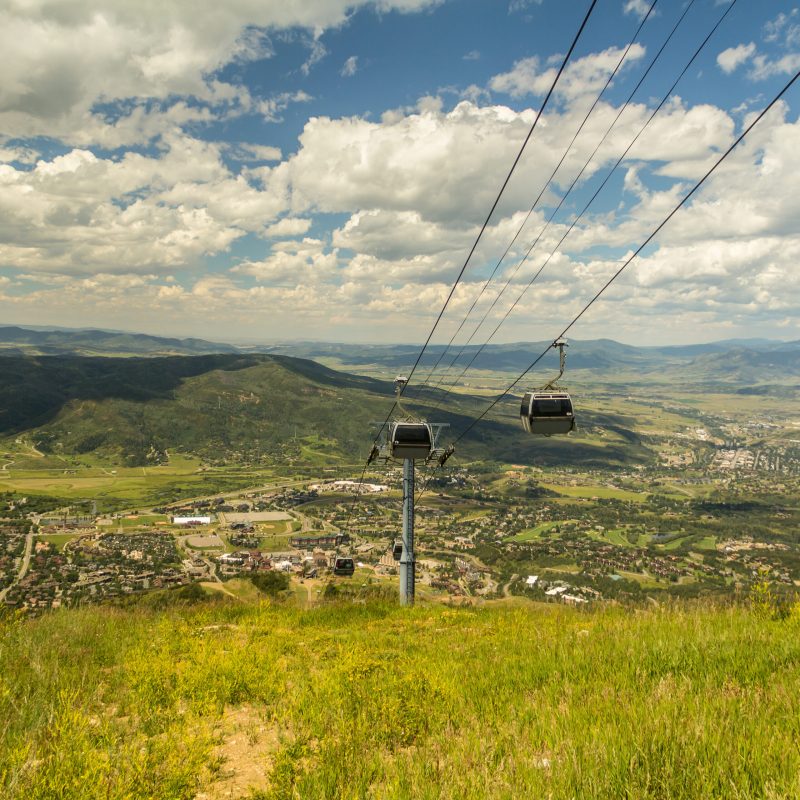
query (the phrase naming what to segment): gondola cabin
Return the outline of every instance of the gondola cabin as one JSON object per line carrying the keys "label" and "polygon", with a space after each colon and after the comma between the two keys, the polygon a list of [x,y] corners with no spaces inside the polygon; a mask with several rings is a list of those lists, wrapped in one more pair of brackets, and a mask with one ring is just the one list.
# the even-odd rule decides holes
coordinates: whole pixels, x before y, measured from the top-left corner
{"label": "gondola cabin", "polygon": [[353,558],[349,557],[337,557],[334,559],[333,570],[333,574],[337,576],[350,577],[354,574],[355,568],[355,563]]}
{"label": "gondola cabin", "polygon": [[398,561],[401,559],[403,546],[402,544],[402,540],[396,539],[398,540],[394,540],[392,547],[392,553],[394,561]]}
{"label": "gondola cabin", "polygon": [[394,422],[390,429],[389,443],[392,458],[400,460],[409,459],[415,460],[428,458],[432,449],[433,443],[431,428],[427,423],[405,422]]}
{"label": "gondola cabin", "polygon": [[571,398],[566,392],[541,391],[527,392],[523,397],[520,412],[520,416],[523,427],[528,433],[544,435],[565,434],[575,429],[575,420]]}

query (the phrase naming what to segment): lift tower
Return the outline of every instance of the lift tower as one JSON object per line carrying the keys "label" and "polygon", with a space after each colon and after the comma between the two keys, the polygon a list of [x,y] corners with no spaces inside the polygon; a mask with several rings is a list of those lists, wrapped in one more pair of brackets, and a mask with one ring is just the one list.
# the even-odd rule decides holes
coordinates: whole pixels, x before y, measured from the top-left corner
{"label": "lift tower", "polygon": [[387,457],[403,462],[403,493],[401,550],[399,562],[400,570],[399,598],[401,605],[413,605],[415,594],[414,515],[415,477],[415,460],[429,461],[436,458],[441,465],[452,452],[452,447],[447,452],[437,449],[436,440],[438,433],[445,425],[426,422],[411,417],[403,411],[400,398],[408,379],[400,375],[395,381],[396,403],[404,418],[391,424],[389,428],[386,452]]}

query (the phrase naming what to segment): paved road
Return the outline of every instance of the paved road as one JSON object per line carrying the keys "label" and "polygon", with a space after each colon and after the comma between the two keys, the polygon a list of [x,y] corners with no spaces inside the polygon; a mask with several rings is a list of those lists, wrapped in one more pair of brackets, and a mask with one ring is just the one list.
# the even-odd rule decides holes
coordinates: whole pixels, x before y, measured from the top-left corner
{"label": "paved road", "polygon": [[8,586],[0,592],[0,603],[4,602],[6,596],[10,589],[25,577],[29,568],[30,561],[32,553],[33,541],[34,536],[32,532],[29,532],[26,537],[25,549],[19,572],[15,580]]}

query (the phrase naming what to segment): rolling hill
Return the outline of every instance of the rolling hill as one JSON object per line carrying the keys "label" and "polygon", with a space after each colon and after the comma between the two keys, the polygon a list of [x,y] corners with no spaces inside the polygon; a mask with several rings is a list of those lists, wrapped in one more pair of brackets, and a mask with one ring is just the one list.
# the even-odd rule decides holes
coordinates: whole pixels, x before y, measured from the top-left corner
{"label": "rolling hill", "polygon": [[[27,434],[40,450],[57,454],[95,454],[132,466],[162,462],[169,449],[195,454],[212,461],[228,459],[250,461],[266,458],[318,464],[364,458],[378,423],[384,420],[392,402],[393,388],[389,382],[333,370],[311,361],[284,356],[251,354],[153,358],[65,357],[0,357],[4,380],[0,386],[0,436],[11,437]],[[516,398],[509,397],[497,407],[497,414],[478,425],[458,449],[461,457],[525,463],[577,463],[600,466],[645,461],[650,455],[623,416],[586,413],[582,418],[582,432],[566,441],[554,439],[532,441],[519,429]],[[486,399],[451,395],[443,409],[433,413],[432,419],[449,425],[448,437],[465,429],[475,413],[486,407]],[[407,405],[423,414],[430,403],[443,397],[440,391],[429,390],[418,404]],[[584,432],[598,424],[611,434],[600,445]]]}

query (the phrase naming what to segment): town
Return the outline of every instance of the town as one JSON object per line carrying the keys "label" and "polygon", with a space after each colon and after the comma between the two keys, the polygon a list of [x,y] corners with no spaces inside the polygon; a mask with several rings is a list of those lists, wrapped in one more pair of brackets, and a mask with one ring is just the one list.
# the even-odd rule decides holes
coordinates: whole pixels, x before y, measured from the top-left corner
{"label": "town", "polygon": [[[609,599],[716,594],[740,591],[762,578],[789,589],[800,582],[800,559],[794,554],[799,520],[797,511],[757,499],[769,484],[765,475],[781,468],[781,491],[796,490],[794,450],[778,456],[730,457],[730,453],[752,452],[721,440],[715,444],[703,428],[686,433],[700,450],[677,461],[664,457],[657,465],[614,473],[514,466],[488,472],[462,467],[431,475],[417,504],[417,581],[424,596],[472,602],[517,595],[543,601],[579,604]],[[227,581],[271,571],[287,573],[311,602],[332,583],[349,581],[332,577],[332,562],[336,555],[352,556],[357,566],[354,582],[390,590],[396,581],[401,502],[401,471],[390,466],[360,486],[354,478],[294,481],[293,485],[210,497],[111,514],[98,514],[90,501],[69,507],[42,509],[42,500],[6,496],[0,524],[0,600],[8,607],[35,611],[106,600],[197,583],[223,592]],[[683,440],[673,435],[664,439],[665,454]]]}

